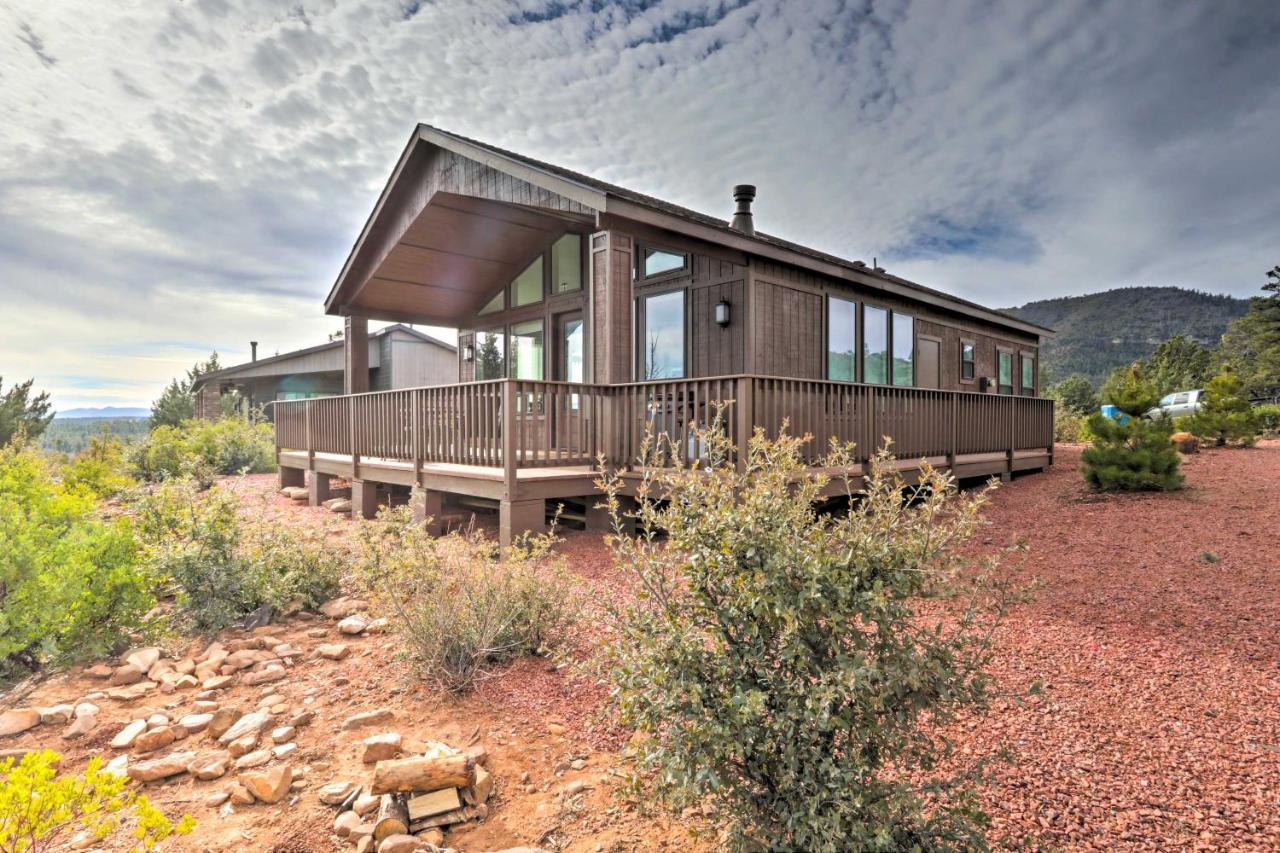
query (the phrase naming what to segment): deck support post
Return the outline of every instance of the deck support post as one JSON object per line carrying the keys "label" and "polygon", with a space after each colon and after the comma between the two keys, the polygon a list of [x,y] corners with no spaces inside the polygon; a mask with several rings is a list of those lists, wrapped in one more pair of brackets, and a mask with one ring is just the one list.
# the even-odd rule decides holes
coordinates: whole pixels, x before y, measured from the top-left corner
{"label": "deck support post", "polygon": [[[583,498],[586,507],[585,516],[585,526],[588,531],[612,533],[613,529],[613,522],[607,507],[603,506],[606,499],[604,495],[590,495]],[[624,495],[618,495],[619,509],[624,533],[634,537],[636,529],[636,522],[633,516],[637,509],[637,503],[634,498]]]}
{"label": "deck support post", "polygon": [[502,548],[509,547],[516,538],[526,532],[542,532],[545,528],[545,503],[544,499],[520,500],[501,499],[499,503],[499,541]]}
{"label": "deck support post", "polygon": [[309,505],[315,507],[332,497],[331,486],[331,475],[322,473],[312,470],[310,477],[308,493]]}
{"label": "deck support post", "polygon": [[305,486],[305,473],[304,469],[288,467],[282,465],[278,467],[279,482],[280,488]]}
{"label": "deck support post", "polygon": [[373,519],[377,514],[377,486],[375,482],[366,480],[352,479],[351,484],[351,499],[352,503],[351,518]]}
{"label": "deck support post", "polygon": [[414,522],[426,525],[427,532],[434,536],[440,536],[443,529],[444,493],[437,490],[421,489],[415,491],[415,498],[412,509]]}

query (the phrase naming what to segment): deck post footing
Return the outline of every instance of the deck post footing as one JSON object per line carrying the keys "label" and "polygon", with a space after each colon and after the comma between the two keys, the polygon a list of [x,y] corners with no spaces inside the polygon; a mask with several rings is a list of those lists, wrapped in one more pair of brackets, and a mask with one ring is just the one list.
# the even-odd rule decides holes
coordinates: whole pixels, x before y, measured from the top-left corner
{"label": "deck post footing", "polygon": [[430,535],[439,536],[443,529],[444,498],[445,493],[439,490],[421,489],[415,491],[415,498],[412,509],[414,523],[423,524],[430,520],[426,529]]}
{"label": "deck post footing", "polygon": [[351,482],[352,496],[351,494],[352,507],[351,514],[352,518],[358,518],[371,519],[375,517],[377,512],[377,484],[373,481],[354,479]]}
{"label": "deck post footing", "polygon": [[310,477],[308,492],[309,506],[318,506],[332,497],[331,486],[331,475],[312,471]]}
{"label": "deck post footing", "polygon": [[288,467],[282,465],[278,467],[279,481],[280,488],[293,487],[301,487],[305,486],[305,469]]}
{"label": "deck post footing", "polygon": [[499,541],[502,548],[509,547],[516,538],[527,532],[539,533],[545,531],[545,515],[546,511],[544,499],[523,500],[515,500],[501,499],[499,503]]}

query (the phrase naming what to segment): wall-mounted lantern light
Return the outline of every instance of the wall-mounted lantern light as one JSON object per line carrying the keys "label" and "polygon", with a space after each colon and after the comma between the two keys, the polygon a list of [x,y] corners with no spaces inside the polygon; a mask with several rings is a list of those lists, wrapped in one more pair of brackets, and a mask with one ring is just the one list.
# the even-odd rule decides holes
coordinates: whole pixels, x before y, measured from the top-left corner
{"label": "wall-mounted lantern light", "polygon": [[470,343],[463,346],[463,358],[465,362],[469,363],[474,360],[474,347]]}
{"label": "wall-mounted lantern light", "polygon": [[730,321],[730,303],[723,300],[714,305],[714,319],[716,324],[722,327],[729,325]]}

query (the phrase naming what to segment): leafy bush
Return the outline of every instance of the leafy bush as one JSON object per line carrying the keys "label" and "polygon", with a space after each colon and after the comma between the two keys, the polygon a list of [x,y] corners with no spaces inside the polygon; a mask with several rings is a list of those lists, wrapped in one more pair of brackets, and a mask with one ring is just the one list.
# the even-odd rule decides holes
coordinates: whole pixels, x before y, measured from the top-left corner
{"label": "leafy bush", "polygon": [[176,426],[166,425],[157,426],[134,450],[133,463],[140,476],[153,481],[177,477],[193,477],[207,487],[217,474],[233,474],[245,471],[253,473],[275,470],[274,432],[270,424],[254,422],[234,415],[217,421],[187,420]]}
{"label": "leafy bush", "polygon": [[1058,409],[1065,409],[1077,415],[1087,415],[1098,409],[1098,396],[1089,380],[1080,374],[1073,374],[1061,382],[1046,388],[1045,395],[1058,403]]}
{"label": "leafy bush", "polygon": [[[825,481],[807,476],[800,440],[784,434],[773,442],[757,430],[743,471],[734,469],[732,448],[720,427],[701,434],[706,454],[702,466],[649,474],[641,488],[637,538],[625,535],[618,505],[620,478],[608,475],[603,482],[616,525],[612,543],[616,566],[636,582],[638,598],[609,609],[611,633],[603,643],[624,722],[645,736],[637,746],[639,769],[660,799],[675,809],[704,802],[727,828],[730,848],[800,850],[900,850],[982,846],[982,816],[953,779],[910,783],[912,773],[929,774],[944,749],[924,727],[945,724],[959,710],[981,705],[988,690],[981,668],[988,657],[986,633],[1007,600],[987,570],[964,571],[956,548],[975,533],[984,496],[960,497],[950,477],[923,465],[919,486],[906,487],[885,451],[874,460],[862,493],[843,518],[815,512]],[[972,605],[929,618],[919,607],[925,598],[963,593]],[[821,465],[842,468],[853,462],[847,449],[836,448]]]}
{"label": "leafy bush", "polygon": [[238,513],[239,499],[229,490],[215,487],[204,493],[192,479],[166,480],[141,497],[135,508],[146,558],[155,573],[176,583],[178,607],[193,627],[199,630],[215,630],[234,623],[266,604],[276,611],[290,604],[314,607],[335,593],[344,559],[325,541],[322,533],[304,531],[259,520],[243,521]]}
{"label": "leafy bush", "polygon": [[1127,423],[1096,413],[1089,418],[1086,425],[1093,437],[1093,445],[1082,453],[1083,476],[1092,488],[1105,491],[1170,490],[1180,488],[1183,482],[1178,452],[1170,440],[1174,427],[1169,418],[1144,419],[1143,414],[1152,408],[1159,399],[1155,387],[1143,375],[1140,363],[1135,363],[1127,371],[1114,373],[1103,386],[1103,398],[1127,416]]}
{"label": "leafy bush", "polygon": [[1085,440],[1082,436],[1085,418],[1080,414],[1060,404],[1055,406],[1054,417],[1054,441],[1061,443],[1077,443]]}
{"label": "leafy bush", "polygon": [[1280,404],[1260,404],[1252,409],[1257,420],[1259,429],[1268,436],[1275,436],[1280,434]]}
{"label": "leafy bush", "polygon": [[58,753],[46,750],[26,754],[16,766],[11,758],[0,763],[0,853],[38,853],[70,841],[68,836],[78,831],[93,839],[103,839],[118,828],[122,814],[130,810],[136,820],[132,835],[139,841],[136,850],[151,850],[160,841],[172,835],[189,833],[196,822],[187,814],[175,825],[144,796],[128,789],[128,779],[102,770],[100,757],[91,758],[83,775],[57,775]]}
{"label": "leafy bush", "polygon": [[421,523],[415,523],[407,507],[382,510],[376,523],[362,526],[359,573],[375,602],[392,616],[413,657],[420,663],[424,678],[435,687],[457,693],[467,689],[487,675],[487,667],[527,653],[537,653],[558,641],[577,612],[576,597],[562,561],[553,557],[554,533],[527,537],[501,555],[496,544],[474,531],[433,538]]}
{"label": "leafy bush", "polygon": [[78,454],[62,468],[62,482],[69,489],[80,489],[99,499],[114,496],[135,484],[129,475],[124,444],[105,429],[99,436],[91,437],[85,450]]}
{"label": "leafy bush", "polygon": [[1256,442],[1259,429],[1259,424],[1238,376],[1227,366],[1207,384],[1198,410],[1187,419],[1186,428],[1203,441],[1211,441],[1222,447],[1228,443],[1249,446]]}
{"label": "leafy bush", "polygon": [[128,520],[103,520],[96,516],[96,499],[88,488],[69,488],[55,480],[49,459],[23,444],[0,448],[0,623],[0,671],[18,665],[30,667],[44,660],[58,663],[101,655],[127,643],[127,632],[138,627],[144,614],[154,606],[154,579],[139,566],[137,543]]}

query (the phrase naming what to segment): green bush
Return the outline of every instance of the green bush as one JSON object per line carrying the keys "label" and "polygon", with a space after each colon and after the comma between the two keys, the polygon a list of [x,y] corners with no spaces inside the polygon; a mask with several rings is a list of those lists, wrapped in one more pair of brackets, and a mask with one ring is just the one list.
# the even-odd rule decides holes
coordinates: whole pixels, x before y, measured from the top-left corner
{"label": "green bush", "polygon": [[287,605],[314,606],[334,595],[345,560],[325,541],[323,533],[270,524],[259,517],[241,518],[238,497],[228,489],[215,487],[204,493],[192,479],[175,479],[163,482],[141,497],[135,507],[146,559],[154,572],[176,584],[178,609],[195,630],[216,630],[238,621],[265,604],[278,611]]}
{"label": "green bush", "polygon": [[562,561],[553,557],[554,532],[525,539],[503,553],[479,532],[454,533],[444,537],[431,537],[421,523],[414,523],[407,507],[383,510],[377,523],[363,526],[358,571],[373,600],[392,617],[410,655],[419,662],[423,676],[433,687],[453,692],[465,691],[486,675],[486,668],[523,654],[538,653],[557,643],[577,614],[577,598]]}
{"label": "green bush", "polygon": [[1249,446],[1256,442],[1260,427],[1256,416],[1244,391],[1242,382],[1229,366],[1209,381],[1202,396],[1199,409],[1186,420],[1186,429],[1203,441],[1210,441],[1219,446],[1230,444]]}
{"label": "green bush", "polygon": [[1077,443],[1087,440],[1082,437],[1085,418],[1080,414],[1060,404],[1055,406],[1054,417],[1054,441],[1061,443]]}
{"label": "green bush", "polygon": [[1257,419],[1259,429],[1265,434],[1272,437],[1280,435],[1280,404],[1271,403],[1255,406],[1252,411]]}
{"label": "green bush", "polygon": [[60,663],[102,655],[128,643],[127,632],[138,629],[144,616],[154,605],[153,578],[139,567],[137,543],[128,520],[103,520],[96,515],[96,499],[87,489],[67,488],[55,479],[50,460],[25,445],[12,444],[0,449],[0,628],[0,671],[47,661]]}
{"label": "green bush", "polygon": [[112,497],[134,485],[134,480],[128,475],[129,466],[125,456],[125,445],[105,428],[99,436],[91,437],[86,448],[63,466],[61,474],[63,485],[69,489],[80,489],[99,499]]}
{"label": "green bush", "polygon": [[178,477],[193,477],[203,484],[210,484],[217,474],[255,473],[275,470],[274,432],[270,424],[253,422],[242,417],[232,416],[217,421],[187,420],[176,426],[166,425],[156,426],[134,450],[133,463],[140,477],[154,481]]}
{"label": "green bush", "polygon": [[[615,521],[614,564],[635,582],[638,598],[609,608],[609,633],[602,643],[624,723],[636,729],[639,779],[672,809],[703,804],[723,824],[730,849],[831,850],[981,848],[983,818],[957,780],[929,779],[944,747],[930,734],[960,711],[981,705],[986,695],[987,632],[1003,606],[1004,594],[983,569],[965,570],[957,550],[978,528],[982,496],[960,497],[949,477],[924,465],[918,486],[907,487],[884,452],[873,462],[861,496],[842,518],[815,512],[825,482],[807,476],[799,439],[785,435],[772,442],[756,431],[743,472],[735,469],[732,449],[721,428],[700,435],[706,455],[701,466],[649,474],[641,488],[638,538],[627,537],[619,510],[620,478],[608,475],[603,482]],[[921,603],[932,596],[955,596],[972,604],[927,616]],[[838,448],[821,464],[841,468],[853,462],[848,450]]]}
{"label": "green bush", "polygon": [[1117,371],[1103,386],[1103,399],[1128,416],[1125,423],[1098,413],[1091,416],[1085,424],[1092,435],[1092,446],[1082,453],[1083,477],[1092,488],[1103,491],[1171,490],[1181,488],[1183,481],[1178,453],[1170,440],[1175,425],[1165,416],[1150,420],[1142,416],[1159,402],[1156,388],[1143,375],[1140,363],[1135,363],[1127,371]]}

